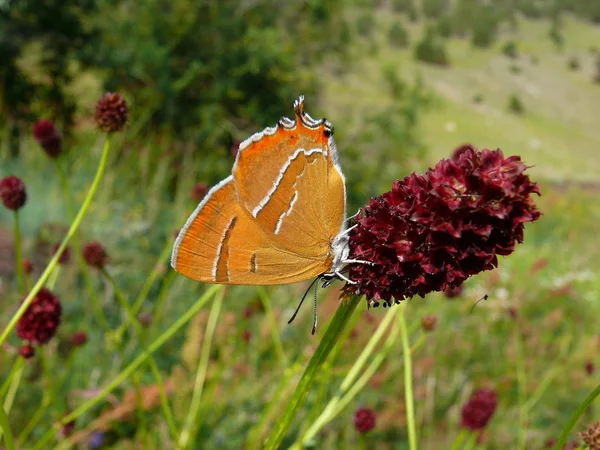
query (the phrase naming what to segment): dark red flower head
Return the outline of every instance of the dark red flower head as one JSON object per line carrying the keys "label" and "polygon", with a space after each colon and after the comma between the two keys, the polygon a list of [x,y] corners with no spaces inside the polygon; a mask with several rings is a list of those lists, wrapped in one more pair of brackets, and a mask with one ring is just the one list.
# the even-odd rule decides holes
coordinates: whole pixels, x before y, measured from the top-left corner
{"label": "dark red flower head", "polygon": [[[69,262],[70,258],[70,249],[68,245],[63,251],[60,256],[58,260],[59,265],[60,264],[66,264]],[[51,252],[52,256],[55,254],[60,246],[61,242],[57,242],[57,243],[53,245]]]}
{"label": "dark red flower head", "polygon": [[375,427],[376,422],[376,418],[375,413],[372,409],[368,408],[360,408],[355,411],[353,418],[353,422],[356,429],[359,433],[365,433],[371,430]]}
{"label": "dark red flower head", "polygon": [[52,158],[59,156],[62,151],[62,136],[53,122],[49,120],[40,120],[33,125],[33,136],[48,156]]}
{"label": "dark red flower head", "polygon": [[82,253],[85,261],[88,265],[99,269],[103,269],[108,262],[109,258],[105,250],[100,243],[96,242],[90,242],[85,244],[82,250]]}
{"label": "dark red flower head", "polygon": [[51,291],[42,287],[17,323],[16,330],[17,335],[22,339],[38,345],[47,343],[54,335],[60,323],[62,310],[59,300]]}
{"label": "dark red flower head", "polygon": [[31,359],[35,354],[35,350],[31,345],[27,344],[24,345],[20,347],[20,355],[25,359]]}
{"label": "dark red flower head", "polygon": [[71,344],[75,347],[79,347],[84,345],[87,341],[87,334],[83,331],[75,331],[71,337]]}
{"label": "dark red flower head", "polygon": [[128,107],[126,101],[118,94],[108,92],[97,102],[95,113],[95,118],[98,128],[107,133],[112,133],[121,131],[127,122],[128,116]]}
{"label": "dark red flower head", "polygon": [[462,153],[466,152],[467,151],[476,151],[476,149],[473,145],[469,144],[462,144],[454,149],[453,154],[452,152],[451,158],[452,160],[457,161]]}
{"label": "dark red flower head", "polygon": [[431,291],[441,291],[459,286],[470,276],[498,266],[497,255],[509,255],[523,239],[524,223],[537,220],[541,215],[531,194],[539,194],[538,186],[523,173],[526,167],[518,156],[505,157],[500,150],[485,150],[478,152],[467,148],[457,160],[443,160],[423,175],[414,174],[395,182],[391,191],[371,200],[369,205],[364,206],[355,220],[356,226],[350,232],[350,258],[369,261],[374,264],[353,263],[349,269],[349,278],[355,283],[346,285],[346,291],[366,296],[370,305],[376,307],[381,299],[387,306],[415,295],[424,296]]}
{"label": "dark red flower head", "polygon": [[202,201],[206,195],[208,191],[208,186],[204,183],[196,183],[192,188],[192,189],[190,193],[190,197],[194,202],[198,203]]}
{"label": "dark red flower head", "polygon": [[15,211],[23,207],[27,200],[27,196],[24,184],[21,179],[15,176],[8,176],[0,180],[0,197],[5,207]]}
{"label": "dark red flower head", "polygon": [[462,409],[461,414],[461,426],[472,431],[480,430],[486,427],[495,412],[497,405],[497,394],[492,390],[485,387],[474,392]]}

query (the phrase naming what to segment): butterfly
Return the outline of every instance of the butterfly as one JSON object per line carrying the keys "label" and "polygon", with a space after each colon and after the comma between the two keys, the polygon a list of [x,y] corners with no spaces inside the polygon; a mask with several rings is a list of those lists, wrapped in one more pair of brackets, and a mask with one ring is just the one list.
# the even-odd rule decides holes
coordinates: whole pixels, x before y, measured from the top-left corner
{"label": "butterfly", "polygon": [[333,125],[325,119],[315,120],[304,111],[304,99],[302,95],[294,104],[295,120],[283,116],[277,124],[251,136],[240,144],[232,170],[232,174],[213,187],[189,217],[177,237],[173,248],[171,266],[189,279],[210,283],[245,285],[267,285],[295,283],[317,276],[328,283],[337,278],[352,283],[342,272],[347,264],[360,261],[349,259],[348,231],[352,228],[346,228],[346,186],[333,136]]}

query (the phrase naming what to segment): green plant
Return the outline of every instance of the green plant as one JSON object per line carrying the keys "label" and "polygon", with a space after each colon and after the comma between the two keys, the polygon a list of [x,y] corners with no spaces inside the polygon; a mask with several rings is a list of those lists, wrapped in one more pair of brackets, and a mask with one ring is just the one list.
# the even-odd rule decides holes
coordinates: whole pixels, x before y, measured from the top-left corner
{"label": "green plant", "polygon": [[407,30],[400,21],[393,23],[388,32],[388,41],[391,46],[401,48],[405,47],[409,45],[409,34]]}
{"label": "green plant", "polygon": [[414,59],[427,63],[440,66],[448,66],[450,63],[443,40],[437,36],[435,32],[431,29],[428,29],[422,39],[415,44],[414,51]]}
{"label": "green plant", "polygon": [[525,110],[523,103],[520,97],[516,94],[513,94],[509,97],[508,102],[508,110],[513,113],[516,114],[522,114],[526,111]]}

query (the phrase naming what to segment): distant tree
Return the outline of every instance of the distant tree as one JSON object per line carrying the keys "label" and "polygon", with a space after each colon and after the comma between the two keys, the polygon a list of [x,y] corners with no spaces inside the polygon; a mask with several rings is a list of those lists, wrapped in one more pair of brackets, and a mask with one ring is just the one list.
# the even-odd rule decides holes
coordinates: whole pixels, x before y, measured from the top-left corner
{"label": "distant tree", "polygon": [[569,58],[568,63],[568,68],[573,71],[576,71],[580,69],[581,65],[579,59],[575,56],[573,56]]}
{"label": "distant tree", "polygon": [[489,47],[496,39],[499,22],[498,17],[493,7],[489,5],[485,5],[479,9],[476,19],[471,24],[472,33],[471,40],[473,46],[482,48]]}
{"label": "distant tree", "polygon": [[364,12],[357,18],[356,22],[356,26],[357,32],[360,36],[365,37],[370,37],[375,29],[375,15],[371,12]]}
{"label": "distant tree", "polygon": [[444,38],[449,38],[453,33],[453,20],[452,16],[446,14],[441,16],[437,19],[436,26],[436,31],[438,35]]}
{"label": "distant tree", "polygon": [[552,23],[549,32],[549,36],[552,41],[555,45],[560,52],[564,47],[565,40],[563,34],[561,30],[560,23],[557,21],[552,21]]}
{"label": "distant tree", "polygon": [[409,34],[407,30],[400,21],[393,23],[389,30],[388,35],[388,40],[391,46],[401,48],[408,46],[409,42]]}
{"label": "distant tree", "polygon": [[512,59],[517,59],[519,55],[519,53],[517,45],[515,41],[513,40],[509,40],[503,45],[502,50],[503,54]]}
{"label": "distant tree", "polygon": [[423,14],[425,17],[434,19],[442,16],[448,11],[449,3],[447,0],[422,0],[421,5]]}
{"label": "distant tree", "polygon": [[399,13],[403,13],[409,15],[412,13],[416,14],[416,9],[415,5],[414,0],[391,0],[391,7],[393,12]]}
{"label": "distant tree", "polygon": [[508,110],[513,113],[515,114],[519,114],[519,115],[524,113],[524,106],[522,101],[518,95],[514,94],[512,94],[509,98],[508,106]]}
{"label": "distant tree", "polygon": [[433,28],[428,28],[423,37],[416,45],[414,49],[414,55],[415,59],[427,63],[442,66],[447,66],[450,64],[443,40],[438,36]]}

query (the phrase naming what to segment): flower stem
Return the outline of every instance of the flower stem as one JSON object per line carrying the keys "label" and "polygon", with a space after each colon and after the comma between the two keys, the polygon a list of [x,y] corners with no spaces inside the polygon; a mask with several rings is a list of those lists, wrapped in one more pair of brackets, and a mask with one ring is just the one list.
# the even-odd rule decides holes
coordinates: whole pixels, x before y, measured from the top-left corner
{"label": "flower stem", "polygon": [[[90,299],[97,319],[101,326],[107,330],[110,328],[107,320],[103,313],[98,296],[95,289],[86,263],[81,250],[81,245],[78,234],[74,232],[72,239],[73,249],[76,255],[77,261],[85,283],[86,292]],[[74,220],[75,215],[74,212],[68,179],[58,159],[54,159],[55,167],[60,180],[68,216],[69,220]]]}
{"label": "flower stem", "polygon": [[18,321],[25,312],[56,266],[62,253],[80,225],[84,216],[87,211],[96,192],[105,169],[110,146],[110,137],[107,135],[99,165],[96,175],[85,199],[76,217],[63,240],[44,271],[6,327],[0,336],[0,348],[16,325]]}
{"label": "flower stem", "polygon": [[585,399],[579,406],[575,412],[573,413],[564,427],[560,435],[558,440],[555,445],[554,450],[561,450],[566,443],[568,439],[569,435],[579,419],[585,411],[591,404],[600,394],[600,383]]}
{"label": "flower stem", "polygon": [[177,443],[178,450],[185,450],[188,446],[195,433],[194,425],[198,423],[198,414],[204,383],[206,376],[210,355],[212,340],[217,323],[225,291],[223,289],[216,297],[213,303],[208,320],[202,345],[201,357],[199,362],[195,381],[192,401]]}
{"label": "flower stem", "polygon": [[19,221],[19,214],[18,210],[14,210],[14,234],[15,256],[15,268],[17,277],[18,285],[19,292],[23,294],[25,293],[24,273],[22,263],[22,258],[21,237]]}
{"label": "flower stem", "polygon": [[460,432],[456,438],[452,446],[451,450],[459,450],[462,446],[465,439],[467,438],[468,434],[468,430],[462,428]]}
{"label": "flower stem", "polygon": [[280,448],[282,442],[292,422],[297,415],[299,409],[307,395],[320,369],[337,343],[340,336],[360,300],[360,296],[353,296],[342,301],[328,327],[321,341],[298,384],[294,393],[282,415],[281,420],[277,423],[264,448],[266,450],[274,450]]}
{"label": "flower stem", "polygon": [[13,436],[8,419],[8,417],[6,413],[2,407],[0,407],[0,428],[3,432],[4,439],[4,443],[6,447],[6,450],[15,450],[15,446]]}
{"label": "flower stem", "polygon": [[519,406],[519,420],[518,449],[522,450],[526,448],[526,435],[528,413],[526,393],[526,387],[527,381],[525,367],[525,361],[523,351],[523,346],[520,329],[516,328],[515,333],[516,354],[518,392]]}
{"label": "flower stem", "polygon": [[266,291],[262,286],[258,286],[258,295],[265,311],[265,313],[270,329],[275,350],[279,358],[282,367],[287,367],[288,361],[280,337],[277,326],[275,315],[274,315],[269,296]]}
{"label": "flower stem", "polygon": [[400,333],[403,350],[404,370],[405,398],[409,446],[410,450],[417,450],[417,439],[415,423],[414,401],[413,396],[412,373],[412,365],[408,331],[405,318],[405,311],[407,302],[405,302],[399,306],[403,309],[400,315]]}
{"label": "flower stem", "polygon": [[[157,386],[158,387],[161,405],[171,435],[175,439],[178,433],[162,379],[157,365],[153,357],[149,354],[148,358],[149,364]],[[138,334],[143,346],[145,346],[145,333],[130,307],[122,291],[110,273],[103,267],[101,271],[103,275],[110,283],[120,304],[127,314],[127,320],[132,323],[135,329]],[[136,388],[136,394],[140,396],[140,390]],[[143,412],[143,408],[139,408],[140,412]],[[140,405],[143,403],[140,400]]]}
{"label": "flower stem", "polygon": [[[197,312],[224,286],[218,285],[213,285],[174,323],[154,341],[149,345],[145,351],[136,358],[109,383],[101,390],[97,396],[84,403],[68,415],[64,417],[44,434],[31,450],[39,450],[47,447],[48,441],[53,438],[62,425],[74,420],[101,402],[110,393],[132,374],[156,351],[163,345],[190,320],[194,317]],[[68,440],[64,440],[60,448],[66,448],[70,445]]]}
{"label": "flower stem", "polygon": [[[6,416],[10,413],[21,379],[23,371],[23,358],[19,357],[16,363],[15,363],[11,372],[10,380],[10,384],[3,385],[2,390],[5,390],[5,386],[7,387],[8,391],[3,403],[0,408]],[[1,439],[5,426],[0,423],[0,439]],[[12,433],[9,438],[7,435],[4,442],[8,445],[6,438],[12,440]],[[6,424],[8,427],[8,417],[6,418]],[[7,432],[11,433],[10,428]]]}

